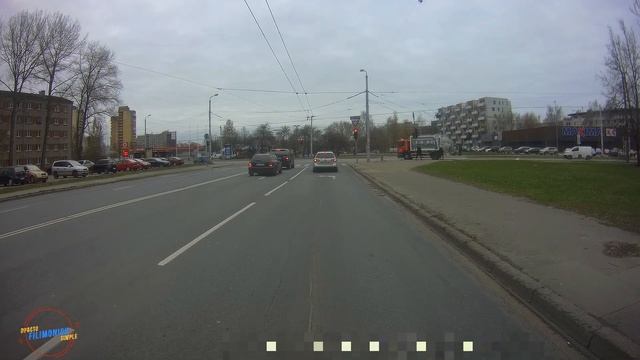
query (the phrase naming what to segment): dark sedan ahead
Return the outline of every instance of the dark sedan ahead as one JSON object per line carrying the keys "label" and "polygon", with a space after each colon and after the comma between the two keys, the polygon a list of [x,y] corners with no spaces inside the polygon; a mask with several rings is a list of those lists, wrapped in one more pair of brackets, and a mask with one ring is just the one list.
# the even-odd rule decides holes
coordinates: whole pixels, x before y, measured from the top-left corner
{"label": "dark sedan ahead", "polygon": [[252,158],[248,164],[248,170],[249,176],[253,176],[255,174],[265,174],[276,175],[282,172],[282,164],[279,160],[278,157],[272,154],[255,154]]}
{"label": "dark sedan ahead", "polygon": [[294,155],[292,151],[288,149],[273,149],[272,152],[275,156],[276,155],[282,164],[282,167],[285,168],[290,169],[295,167],[295,164]]}

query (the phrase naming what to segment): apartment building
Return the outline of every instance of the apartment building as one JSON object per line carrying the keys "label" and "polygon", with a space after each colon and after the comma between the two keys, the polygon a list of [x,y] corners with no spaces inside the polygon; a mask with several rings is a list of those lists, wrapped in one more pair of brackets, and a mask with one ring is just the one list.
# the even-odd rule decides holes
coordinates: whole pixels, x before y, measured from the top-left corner
{"label": "apartment building", "polygon": [[[166,130],[158,134],[147,134],[147,138],[146,143],[148,148],[152,149],[161,148],[175,148],[177,139],[177,132]],[[136,137],[136,142],[137,148],[144,150],[145,142],[145,135],[140,135]]]}
{"label": "apartment building", "polygon": [[436,116],[436,120],[431,124],[438,126],[442,134],[448,136],[457,145],[467,146],[482,145],[490,145],[500,143],[503,130],[501,124],[500,118],[509,116],[512,110],[510,100],[504,98],[488,97],[484,97],[476,100],[472,100],[438,109]]}
{"label": "apartment building", "polygon": [[[24,93],[20,94],[17,112],[15,135],[15,164],[39,164],[41,160],[47,97],[43,91],[38,94]],[[72,117],[73,105],[71,101],[60,97],[51,96],[50,100],[51,106],[50,122],[45,157],[45,162],[50,163],[57,160],[69,159],[71,155],[72,123]],[[9,166],[9,137],[11,122],[11,113],[13,105],[11,92],[5,91],[0,91],[0,165]]]}
{"label": "apartment building", "polygon": [[136,145],[136,112],[127,106],[120,106],[118,109],[118,115],[111,117],[111,134],[110,143],[112,152],[119,152],[125,148],[125,144],[127,149],[135,149]]}

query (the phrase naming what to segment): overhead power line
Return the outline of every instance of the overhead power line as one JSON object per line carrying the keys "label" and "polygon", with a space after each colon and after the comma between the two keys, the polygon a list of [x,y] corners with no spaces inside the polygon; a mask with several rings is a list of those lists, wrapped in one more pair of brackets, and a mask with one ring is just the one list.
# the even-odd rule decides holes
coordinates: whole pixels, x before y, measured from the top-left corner
{"label": "overhead power line", "polygon": [[304,92],[306,101],[311,115],[313,115],[312,108],[308,97],[307,92],[302,82],[299,74],[289,51],[287,47],[282,34],[276,20],[273,12],[269,4],[268,0],[264,0],[269,10],[270,14],[278,33],[284,48],[286,52],[299,83],[303,92]]}
{"label": "overhead power line", "polygon": [[265,34],[256,17],[254,13],[246,0],[244,2],[248,9],[263,38],[267,44],[286,79],[296,96],[298,100],[300,107],[304,109],[304,107],[301,102],[299,96],[298,92],[287,74],[282,64],[276,54],[273,48]]}

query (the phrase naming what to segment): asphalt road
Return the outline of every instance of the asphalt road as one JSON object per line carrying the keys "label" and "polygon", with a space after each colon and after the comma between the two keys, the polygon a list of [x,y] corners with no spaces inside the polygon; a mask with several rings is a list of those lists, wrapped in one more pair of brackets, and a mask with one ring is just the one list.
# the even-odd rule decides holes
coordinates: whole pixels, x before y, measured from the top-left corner
{"label": "asphalt road", "polygon": [[[74,342],[53,343],[52,353],[73,345],[63,359],[281,359],[285,358],[504,359],[581,358],[580,354],[396,204],[370,186],[345,165],[336,173],[313,174],[301,159],[294,168],[274,177],[249,177],[245,167],[216,168],[129,181],[0,203],[0,352],[3,359],[23,359],[31,353],[27,343],[19,343],[21,326],[64,324],[53,308],[67,316],[78,337]],[[266,352],[266,341],[277,341],[276,352]],[[313,341],[323,341],[323,352],[313,352]],[[379,352],[369,352],[369,341],[379,341]],[[416,352],[416,341],[426,341],[426,352]],[[463,352],[463,341],[473,341],[473,352]],[[342,341],[351,341],[351,352],[342,352]],[[34,310],[45,308],[41,313],[28,320]],[[34,348],[46,343],[31,341]]]}

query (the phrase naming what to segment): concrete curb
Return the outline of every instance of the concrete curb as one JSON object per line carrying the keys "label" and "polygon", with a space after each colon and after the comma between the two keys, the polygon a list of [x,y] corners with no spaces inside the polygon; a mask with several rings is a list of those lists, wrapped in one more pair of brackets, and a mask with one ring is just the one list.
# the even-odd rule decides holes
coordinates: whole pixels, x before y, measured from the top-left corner
{"label": "concrete curb", "polygon": [[426,208],[394,190],[383,182],[366,173],[353,164],[349,164],[351,168],[364,178],[414,214],[443,238],[461,250],[504,288],[560,332],[570,338],[597,357],[604,359],[640,359],[640,346],[620,332],[602,323],[594,317],[543,285],[538,281],[501,258],[488,248],[482,245],[450,224],[439,214]]}
{"label": "concrete curb", "polygon": [[[10,193],[4,194],[0,193],[0,203],[3,202],[31,197],[41,195],[54,193],[103,185],[125,181],[129,181],[142,179],[157,176],[188,172],[205,169],[207,167],[201,166],[190,166],[187,168],[180,168],[149,172],[147,173],[131,174],[131,176],[124,176],[108,178],[97,179],[94,181],[83,181],[66,185],[64,184],[56,185],[52,185],[51,188],[48,187],[30,190],[25,193]],[[220,168],[235,165],[233,164],[226,164],[222,165],[212,165],[208,168]]]}

